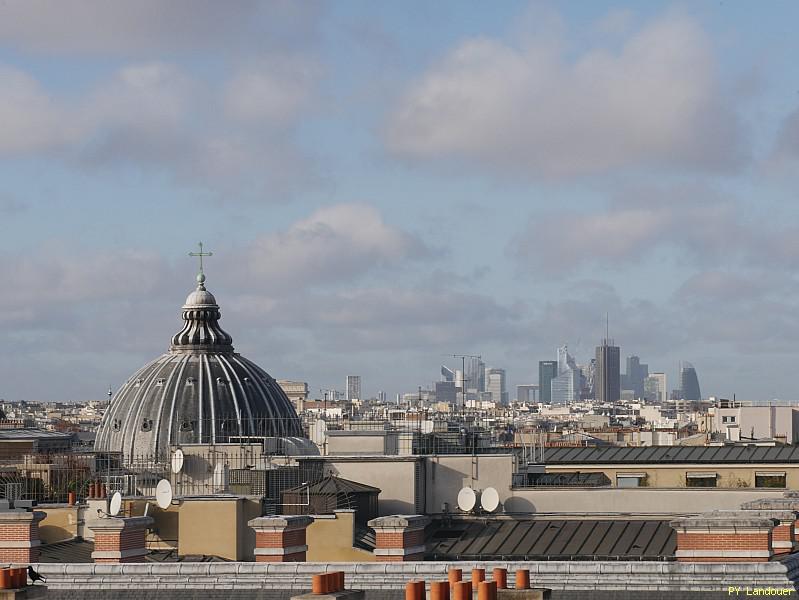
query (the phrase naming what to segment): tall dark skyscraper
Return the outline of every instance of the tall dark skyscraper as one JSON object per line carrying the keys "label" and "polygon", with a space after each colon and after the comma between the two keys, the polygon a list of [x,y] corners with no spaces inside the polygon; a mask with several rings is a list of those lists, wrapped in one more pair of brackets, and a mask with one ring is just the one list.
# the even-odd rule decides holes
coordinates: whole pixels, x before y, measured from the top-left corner
{"label": "tall dark skyscraper", "polygon": [[617,402],[620,398],[620,348],[614,345],[612,340],[605,338],[600,346],[596,346],[595,388],[596,398],[600,403],[609,402]]}
{"label": "tall dark skyscraper", "polygon": [[644,387],[644,383],[649,374],[647,364],[641,364],[638,356],[633,355],[626,358],[626,373],[622,380],[622,389],[633,390],[636,398],[643,398],[645,392]]}
{"label": "tall dark skyscraper", "polygon": [[680,371],[680,378],[682,395],[682,399],[696,401],[701,400],[701,393],[697,376],[696,371],[692,364],[687,362],[683,362]]}
{"label": "tall dark skyscraper", "polygon": [[539,398],[542,403],[547,404],[551,403],[551,381],[558,376],[558,365],[557,361],[539,361]]}

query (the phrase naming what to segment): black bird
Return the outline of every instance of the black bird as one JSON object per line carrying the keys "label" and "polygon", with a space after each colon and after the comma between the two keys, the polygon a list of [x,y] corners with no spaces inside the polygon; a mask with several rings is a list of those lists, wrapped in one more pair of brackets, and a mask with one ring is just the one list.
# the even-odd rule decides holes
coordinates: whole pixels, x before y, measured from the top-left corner
{"label": "black bird", "polygon": [[41,582],[46,583],[46,577],[40,574],[34,570],[32,566],[28,566],[27,571],[28,576],[34,584],[38,581],[43,581]]}

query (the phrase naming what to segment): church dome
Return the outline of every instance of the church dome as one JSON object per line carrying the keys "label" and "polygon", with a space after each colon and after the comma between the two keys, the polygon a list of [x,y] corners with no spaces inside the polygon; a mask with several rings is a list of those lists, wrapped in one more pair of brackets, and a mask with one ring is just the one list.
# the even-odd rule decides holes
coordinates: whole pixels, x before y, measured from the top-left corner
{"label": "church dome", "polygon": [[197,279],[197,287],[187,298],[182,308],[183,328],[172,337],[169,351],[141,368],[129,378],[113,398],[98,429],[95,445],[97,451],[122,452],[127,458],[167,456],[171,447],[187,444],[206,444],[259,441],[269,437],[304,437],[300,421],[289,399],[273,378],[257,365],[234,351],[231,336],[218,325],[221,314],[215,298],[205,287],[205,276],[201,273]]}

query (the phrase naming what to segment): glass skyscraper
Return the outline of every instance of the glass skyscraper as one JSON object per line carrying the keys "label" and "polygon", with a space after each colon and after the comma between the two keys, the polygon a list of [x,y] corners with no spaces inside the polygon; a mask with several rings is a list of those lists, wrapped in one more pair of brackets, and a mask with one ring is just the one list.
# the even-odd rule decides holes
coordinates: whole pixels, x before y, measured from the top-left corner
{"label": "glass skyscraper", "polygon": [[555,361],[539,361],[539,398],[542,403],[546,404],[550,404],[552,399],[551,392],[551,381],[558,376],[558,363]]}
{"label": "glass skyscraper", "polygon": [[701,393],[697,375],[694,366],[688,362],[683,362],[680,371],[680,380],[682,396],[682,399],[696,401],[701,400]]}
{"label": "glass skyscraper", "polygon": [[579,401],[580,389],[580,371],[573,358],[568,352],[566,345],[558,349],[558,359],[557,363],[558,375],[551,381],[551,402],[554,404],[569,404],[575,401]]}

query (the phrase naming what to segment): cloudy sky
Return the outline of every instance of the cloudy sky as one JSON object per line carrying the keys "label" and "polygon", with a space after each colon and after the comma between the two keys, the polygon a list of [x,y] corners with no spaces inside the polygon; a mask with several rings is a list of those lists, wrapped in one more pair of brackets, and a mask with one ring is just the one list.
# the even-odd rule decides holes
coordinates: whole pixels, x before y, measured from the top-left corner
{"label": "cloudy sky", "polygon": [[792,0],[657,2],[337,2],[170,0],[3,0],[0,7],[0,397],[9,400],[71,400],[99,398],[164,349],[179,324],[179,307],[192,287],[197,265],[186,255],[202,239],[214,253],[205,270],[237,349],[278,377],[306,380],[316,394],[323,387],[343,388],[346,374],[362,374],[366,393],[411,391],[434,380],[446,353],[482,354],[488,365],[507,367],[510,384],[537,382],[537,364],[565,342],[582,363],[604,333],[605,313],[623,356],[634,353],[676,382],[677,362],[685,359],[696,365],[703,393],[759,400],[799,400],[795,374],[799,334],[799,70],[798,4]]}

